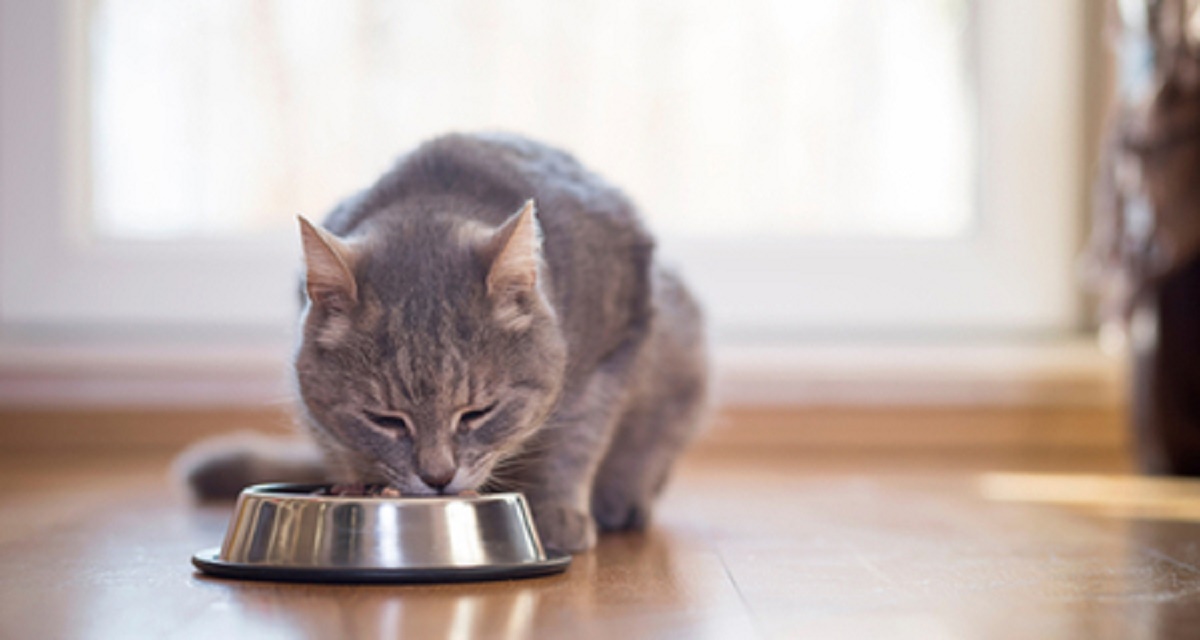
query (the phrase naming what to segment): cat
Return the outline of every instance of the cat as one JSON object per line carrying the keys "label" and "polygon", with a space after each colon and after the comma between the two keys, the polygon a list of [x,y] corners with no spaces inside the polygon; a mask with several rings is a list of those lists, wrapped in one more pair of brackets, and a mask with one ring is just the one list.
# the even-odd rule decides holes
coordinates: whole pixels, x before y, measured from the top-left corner
{"label": "cat", "polygon": [[300,217],[305,267],[300,337],[293,361],[300,425],[318,447],[312,459],[268,441],[206,444],[188,453],[182,464],[193,492],[203,498],[228,497],[253,481],[322,479],[350,483],[385,483],[408,495],[451,494],[477,489],[523,491],[547,549],[581,552],[594,546],[598,532],[645,527],[674,462],[702,423],[709,382],[702,311],[678,275],[654,259],[654,243],[629,199],[561,150],[512,134],[450,134],[426,142],[403,157],[373,185],[336,206],[321,228]]}

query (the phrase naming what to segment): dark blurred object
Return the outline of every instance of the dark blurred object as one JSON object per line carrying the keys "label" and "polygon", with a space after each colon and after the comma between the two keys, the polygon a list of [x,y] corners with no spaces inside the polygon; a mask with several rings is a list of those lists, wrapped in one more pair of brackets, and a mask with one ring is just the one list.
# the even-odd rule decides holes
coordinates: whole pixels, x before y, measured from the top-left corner
{"label": "dark blurred object", "polygon": [[1136,302],[1131,320],[1131,344],[1134,356],[1132,407],[1138,458],[1143,470],[1150,473],[1200,475],[1200,255],[1155,281]]}
{"label": "dark blurred object", "polygon": [[1200,0],[1114,0],[1111,5],[1119,65],[1119,92],[1112,127],[1102,161],[1090,252],[1093,280],[1102,295],[1102,308],[1108,321],[1127,322],[1133,350],[1133,420],[1140,464],[1147,472],[1200,475]]}

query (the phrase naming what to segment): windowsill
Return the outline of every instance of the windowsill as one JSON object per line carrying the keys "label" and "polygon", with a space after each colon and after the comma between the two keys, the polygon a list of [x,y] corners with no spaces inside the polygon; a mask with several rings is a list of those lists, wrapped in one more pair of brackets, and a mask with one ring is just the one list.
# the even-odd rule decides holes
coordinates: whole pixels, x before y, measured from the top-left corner
{"label": "windowsill", "polygon": [[1011,406],[1115,406],[1124,402],[1124,358],[1103,352],[1093,338],[1081,336],[1051,340],[990,342],[924,343],[879,342],[874,344],[798,345],[779,348],[747,347],[718,350],[717,394],[721,402],[738,405]]}
{"label": "windowsill", "polygon": [[[1124,402],[1123,358],[1102,352],[1091,338],[1077,337],[1049,341],[965,342],[939,344],[887,342],[842,344],[806,343],[776,346],[722,346],[714,349],[714,398],[719,405],[777,407],[806,406],[1116,406]],[[29,345],[0,343],[0,405],[11,407],[241,407],[285,403],[291,396],[287,375],[289,346],[275,342],[248,346],[70,345]]]}

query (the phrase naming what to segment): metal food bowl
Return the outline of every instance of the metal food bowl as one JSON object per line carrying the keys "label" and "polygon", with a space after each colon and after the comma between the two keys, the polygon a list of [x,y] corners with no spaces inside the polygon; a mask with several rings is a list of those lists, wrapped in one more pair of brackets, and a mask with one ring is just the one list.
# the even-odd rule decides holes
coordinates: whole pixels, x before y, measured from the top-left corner
{"label": "metal food bowl", "polygon": [[231,578],[327,582],[441,582],[532,577],[565,571],[571,555],[544,551],[524,496],[514,493],[488,494],[470,498],[450,496],[399,498],[318,495],[327,485],[271,484],[248,487],[240,494],[223,545],[194,554],[192,563],[204,573]]}

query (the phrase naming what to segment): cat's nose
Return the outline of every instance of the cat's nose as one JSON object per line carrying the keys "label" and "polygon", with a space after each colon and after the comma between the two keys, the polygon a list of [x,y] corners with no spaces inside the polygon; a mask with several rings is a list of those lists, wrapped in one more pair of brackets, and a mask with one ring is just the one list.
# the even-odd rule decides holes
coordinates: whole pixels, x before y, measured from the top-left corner
{"label": "cat's nose", "polygon": [[433,471],[420,471],[418,475],[422,481],[432,488],[440,491],[449,484],[453,480],[455,473],[455,468],[448,468],[448,469]]}

